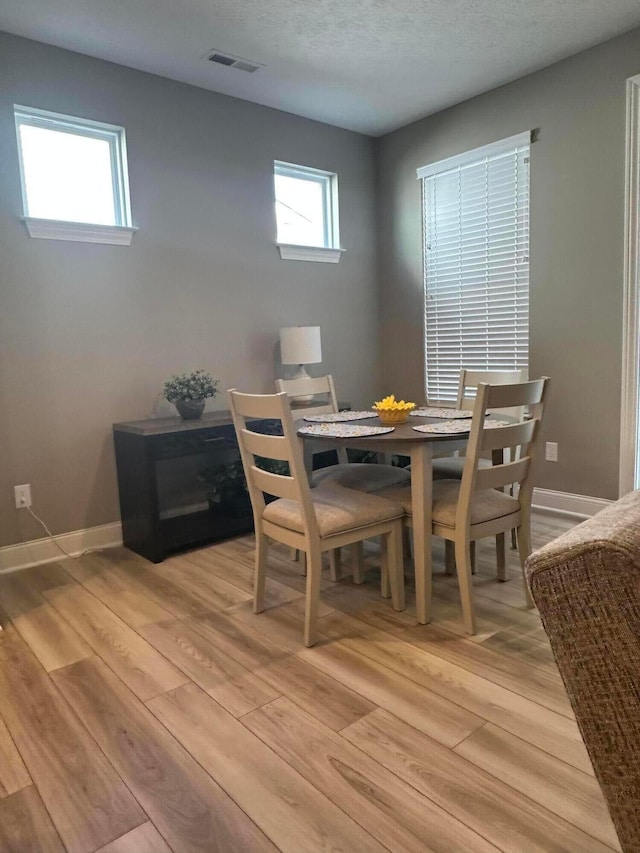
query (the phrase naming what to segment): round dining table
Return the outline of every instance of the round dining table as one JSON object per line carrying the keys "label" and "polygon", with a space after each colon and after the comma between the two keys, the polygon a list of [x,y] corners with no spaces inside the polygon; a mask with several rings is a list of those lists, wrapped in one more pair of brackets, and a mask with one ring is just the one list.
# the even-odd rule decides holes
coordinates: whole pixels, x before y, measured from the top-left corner
{"label": "round dining table", "polygon": [[[439,434],[416,431],[413,427],[426,424],[442,423],[442,419],[410,415],[405,423],[395,425],[392,431],[373,435],[351,436],[341,439],[328,433],[309,435],[300,432],[301,427],[310,425],[302,421],[296,421],[296,428],[299,439],[303,444],[309,441],[330,443],[332,447],[340,446],[389,455],[404,455],[410,457],[411,469],[411,487],[413,526],[413,541],[416,599],[416,613],[419,624],[427,624],[431,617],[432,557],[432,458],[439,456],[448,455],[465,447],[470,433]],[[377,418],[353,421],[351,425],[368,426],[388,426]]]}

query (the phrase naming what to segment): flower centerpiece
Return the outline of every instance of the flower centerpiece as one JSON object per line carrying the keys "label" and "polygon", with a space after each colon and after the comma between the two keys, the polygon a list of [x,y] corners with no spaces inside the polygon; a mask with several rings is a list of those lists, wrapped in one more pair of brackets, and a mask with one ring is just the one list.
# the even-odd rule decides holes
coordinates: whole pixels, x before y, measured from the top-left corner
{"label": "flower centerpiece", "polygon": [[205,404],[205,399],[216,397],[219,380],[213,378],[209,372],[201,369],[192,372],[172,376],[164,385],[162,396],[175,405],[182,419],[196,419],[201,417]]}
{"label": "flower centerpiece", "polygon": [[390,395],[375,403],[373,407],[377,412],[380,419],[383,423],[390,424],[397,424],[404,423],[407,419],[410,411],[415,408],[415,403],[411,402],[406,402],[403,400],[397,401],[394,395]]}

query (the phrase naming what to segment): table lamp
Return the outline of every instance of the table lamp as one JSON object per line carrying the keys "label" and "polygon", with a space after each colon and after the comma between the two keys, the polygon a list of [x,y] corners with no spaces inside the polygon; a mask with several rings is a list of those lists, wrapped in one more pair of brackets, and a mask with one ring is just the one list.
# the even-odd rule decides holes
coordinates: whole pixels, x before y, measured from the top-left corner
{"label": "table lamp", "polygon": [[[300,326],[296,327],[285,327],[280,329],[280,337],[281,359],[282,364],[298,365],[298,369],[292,377],[294,379],[311,379],[305,369],[306,364],[321,363],[322,357],[320,327],[316,326],[308,327]],[[313,394],[293,397],[298,402],[310,402],[313,398]]]}

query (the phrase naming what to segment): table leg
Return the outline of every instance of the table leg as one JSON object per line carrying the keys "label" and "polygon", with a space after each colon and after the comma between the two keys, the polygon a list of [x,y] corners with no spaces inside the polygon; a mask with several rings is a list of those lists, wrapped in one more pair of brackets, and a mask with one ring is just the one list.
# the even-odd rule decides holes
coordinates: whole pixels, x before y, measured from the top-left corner
{"label": "table leg", "polygon": [[416,588],[416,610],[418,622],[426,625],[431,618],[432,564],[431,544],[432,536],[432,448],[430,442],[420,442],[411,447],[411,481],[413,521],[415,582]]}
{"label": "table leg", "polygon": [[304,463],[309,481],[311,484],[313,465],[313,449],[310,441],[304,441],[299,435],[298,439],[301,445]]}

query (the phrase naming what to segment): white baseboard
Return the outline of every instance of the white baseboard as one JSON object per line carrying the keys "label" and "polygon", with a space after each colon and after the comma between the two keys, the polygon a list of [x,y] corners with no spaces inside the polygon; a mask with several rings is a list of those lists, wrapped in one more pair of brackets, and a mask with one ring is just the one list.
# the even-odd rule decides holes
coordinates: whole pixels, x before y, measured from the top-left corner
{"label": "white baseboard", "polygon": [[614,501],[584,495],[580,495],[538,488],[534,488],[532,503],[534,509],[556,514],[578,517],[584,519],[592,516],[610,504]]}
{"label": "white baseboard", "polygon": [[[585,518],[592,516],[613,502],[605,499],[535,488],[532,502],[534,509],[554,514]],[[64,555],[59,550],[48,538],[40,539],[0,548],[0,574],[63,559]],[[85,529],[56,536],[56,540],[70,554],[75,556],[88,549],[99,549],[122,546],[122,530],[119,521],[109,524]]]}
{"label": "white baseboard", "polygon": [[[36,540],[0,548],[0,574],[50,562],[65,559],[63,554],[49,538],[42,538]],[[55,537],[62,548],[71,555],[75,556],[88,549],[99,549],[122,546],[122,531],[120,522],[108,524],[62,534]]]}

